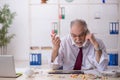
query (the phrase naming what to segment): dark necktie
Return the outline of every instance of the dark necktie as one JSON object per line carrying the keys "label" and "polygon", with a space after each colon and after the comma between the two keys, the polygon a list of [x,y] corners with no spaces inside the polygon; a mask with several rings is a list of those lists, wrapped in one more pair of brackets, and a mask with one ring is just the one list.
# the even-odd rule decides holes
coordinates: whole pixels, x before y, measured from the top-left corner
{"label": "dark necktie", "polygon": [[82,59],[83,55],[82,52],[82,48],[79,48],[79,52],[74,66],[74,70],[81,70],[82,63]]}

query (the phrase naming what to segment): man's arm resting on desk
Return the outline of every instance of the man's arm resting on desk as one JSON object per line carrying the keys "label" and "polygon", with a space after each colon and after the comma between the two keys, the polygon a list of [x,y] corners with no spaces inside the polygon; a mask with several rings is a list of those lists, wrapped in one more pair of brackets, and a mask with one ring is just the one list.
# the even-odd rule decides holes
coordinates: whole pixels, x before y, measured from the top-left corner
{"label": "man's arm resting on desk", "polygon": [[105,70],[107,67],[108,63],[108,59],[106,49],[104,44],[101,40],[97,41],[100,43],[96,46],[94,46],[95,50],[95,58],[94,61],[95,59],[95,64],[98,70]]}
{"label": "man's arm resting on desk", "polygon": [[107,69],[108,64],[108,60],[105,54],[102,54],[101,57],[100,62],[99,60],[99,64],[95,59],[95,64],[97,68],[97,69],[101,71],[102,69],[102,71]]}
{"label": "man's arm resting on desk", "polygon": [[100,47],[99,46],[98,42],[96,40],[94,47],[96,56],[94,57],[96,57],[96,61],[99,63],[102,53],[102,51]]}
{"label": "man's arm resting on desk", "polygon": [[[51,62],[51,68],[54,70],[59,70],[63,69],[63,65],[62,67],[58,62],[56,64],[56,62],[58,59],[58,53],[59,49],[57,48],[56,50],[55,47],[52,51]],[[59,54],[59,56],[60,56],[60,55]]]}

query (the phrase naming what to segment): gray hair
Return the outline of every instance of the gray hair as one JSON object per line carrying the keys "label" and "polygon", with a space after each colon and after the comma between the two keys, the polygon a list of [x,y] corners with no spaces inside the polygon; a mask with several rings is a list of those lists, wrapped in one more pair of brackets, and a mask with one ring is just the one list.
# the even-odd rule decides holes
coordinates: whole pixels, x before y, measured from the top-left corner
{"label": "gray hair", "polygon": [[85,31],[88,32],[90,31],[88,30],[86,21],[85,21],[81,19],[76,19],[72,21],[71,22],[70,26],[72,29],[72,26],[76,23],[77,23],[81,24],[84,28]]}

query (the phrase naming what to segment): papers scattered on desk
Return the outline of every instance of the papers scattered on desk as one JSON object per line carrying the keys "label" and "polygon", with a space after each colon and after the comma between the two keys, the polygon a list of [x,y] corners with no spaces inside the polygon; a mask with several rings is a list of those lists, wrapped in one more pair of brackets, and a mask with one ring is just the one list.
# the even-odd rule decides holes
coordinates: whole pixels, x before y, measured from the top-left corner
{"label": "papers scattered on desk", "polygon": [[111,70],[107,71],[103,71],[101,72],[102,76],[113,77],[120,77],[120,73],[119,70],[115,71],[116,70]]}

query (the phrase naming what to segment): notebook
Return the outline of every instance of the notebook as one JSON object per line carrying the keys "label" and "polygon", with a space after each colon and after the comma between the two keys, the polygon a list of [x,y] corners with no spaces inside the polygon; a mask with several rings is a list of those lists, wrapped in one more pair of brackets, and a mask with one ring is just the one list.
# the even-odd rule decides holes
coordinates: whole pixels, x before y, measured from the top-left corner
{"label": "notebook", "polygon": [[21,75],[23,75],[19,73],[17,74],[16,74],[14,61],[14,57],[11,55],[0,55],[0,77],[11,78],[16,78],[20,76]]}

